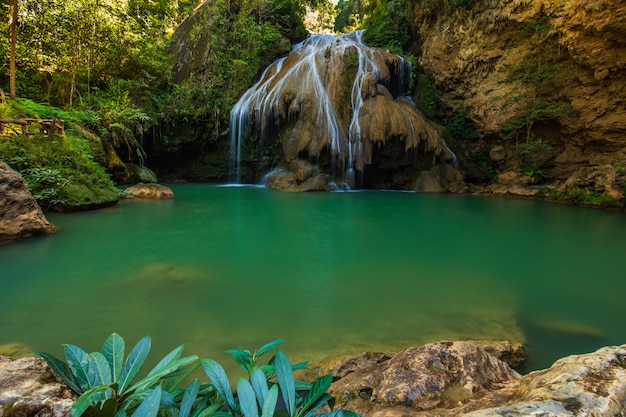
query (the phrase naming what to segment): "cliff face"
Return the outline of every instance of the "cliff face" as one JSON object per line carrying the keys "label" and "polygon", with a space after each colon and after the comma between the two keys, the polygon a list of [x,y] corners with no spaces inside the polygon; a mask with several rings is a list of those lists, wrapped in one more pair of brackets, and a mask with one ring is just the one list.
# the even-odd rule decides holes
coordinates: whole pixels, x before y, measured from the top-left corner
{"label": "cliff face", "polygon": [[[548,180],[558,181],[566,179],[579,169],[590,166],[611,165],[615,167],[626,164],[626,0],[477,0],[471,9],[449,7],[435,16],[421,4],[416,10],[414,24],[416,33],[420,33],[419,52],[422,66],[446,104],[457,109],[466,109],[481,139],[465,149],[469,153],[499,146],[500,156],[491,155],[491,161],[499,172],[515,167],[516,144],[539,137],[550,143],[534,154],[537,166]],[[502,132],[516,120],[520,129],[515,138],[503,141]],[[528,114],[529,109],[538,113]]]}

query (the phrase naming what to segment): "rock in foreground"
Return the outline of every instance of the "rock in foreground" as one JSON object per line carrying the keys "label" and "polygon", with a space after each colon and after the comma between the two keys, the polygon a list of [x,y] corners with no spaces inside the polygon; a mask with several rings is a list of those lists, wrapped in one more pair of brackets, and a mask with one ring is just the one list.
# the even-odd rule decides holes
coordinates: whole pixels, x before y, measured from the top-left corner
{"label": "rock in foreground", "polygon": [[337,399],[337,407],[359,412],[365,417],[456,416],[540,416],[544,417],[583,416],[611,416],[626,415],[626,345],[606,347],[592,353],[566,357],[555,362],[549,369],[534,372],[520,377],[503,362],[487,354],[485,350],[470,342],[440,342],[406,350],[383,362],[376,362],[368,368],[357,370],[336,381],[330,391]]}
{"label": "rock in foreground", "polygon": [[46,219],[41,209],[29,191],[25,181],[21,175],[2,162],[0,162],[0,243],[7,241],[39,235],[49,234],[57,231],[57,228]]}
{"label": "rock in foreground", "polygon": [[5,356],[0,356],[0,416],[27,416],[50,417],[63,417],[68,416],[71,407],[76,396],[66,385],[58,380],[42,358],[25,358],[13,360]]}

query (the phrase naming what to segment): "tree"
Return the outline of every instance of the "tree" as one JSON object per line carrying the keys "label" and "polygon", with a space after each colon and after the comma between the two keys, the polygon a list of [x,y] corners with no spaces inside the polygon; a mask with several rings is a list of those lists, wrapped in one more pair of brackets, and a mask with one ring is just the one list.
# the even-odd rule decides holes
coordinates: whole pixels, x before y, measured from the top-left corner
{"label": "tree", "polygon": [[10,83],[10,96],[15,99],[16,96],[16,59],[17,29],[18,7],[18,0],[12,0],[11,4],[10,33],[10,69],[9,73]]}

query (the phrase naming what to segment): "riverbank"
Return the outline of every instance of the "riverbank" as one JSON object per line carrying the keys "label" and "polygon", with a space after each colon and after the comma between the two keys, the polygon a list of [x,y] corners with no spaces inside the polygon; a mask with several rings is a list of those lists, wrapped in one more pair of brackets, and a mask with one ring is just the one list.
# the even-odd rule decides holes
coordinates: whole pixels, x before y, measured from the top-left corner
{"label": "riverbank", "polygon": [[[371,352],[351,357],[336,358],[322,363],[314,363],[309,367],[314,369],[298,376],[310,379],[317,375],[331,373],[334,381],[328,392],[336,398],[336,408],[358,412],[364,417],[424,417],[537,415],[558,417],[573,416],[611,416],[623,414],[626,410],[626,345],[604,347],[592,353],[570,356],[557,360],[551,367],[521,376],[504,361],[514,345],[507,342],[491,342],[443,341],[420,346],[415,346],[393,355]],[[67,416],[76,396],[55,376],[42,359],[26,358],[15,360],[0,355],[0,417],[22,416],[55,417]]]}

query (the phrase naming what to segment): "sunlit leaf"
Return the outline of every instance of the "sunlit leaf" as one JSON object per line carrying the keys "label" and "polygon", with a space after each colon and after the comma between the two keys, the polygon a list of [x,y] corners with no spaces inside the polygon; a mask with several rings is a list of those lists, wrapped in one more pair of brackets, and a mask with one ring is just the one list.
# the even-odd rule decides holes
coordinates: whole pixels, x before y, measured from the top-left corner
{"label": "sunlit leaf", "polygon": [[64,347],[65,354],[67,362],[73,373],[78,383],[84,392],[90,388],[87,373],[88,375],[88,359],[87,361],[88,354],[80,348],[71,344],[66,344]]}
{"label": "sunlit leaf", "polygon": [[120,335],[113,333],[105,341],[102,348],[102,352],[109,364],[111,369],[111,374],[113,382],[119,382],[121,375],[125,350],[125,344],[124,340]]}
{"label": "sunlit leaf", "polygon": [[150,350],[151,340],[150,336],[146,336],[137,343],[130,353],[124,364],[120,378],[119,393],[123,394],[128,386],[129,386],[140,371],[147,356]]}

